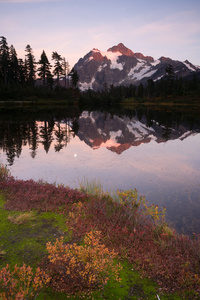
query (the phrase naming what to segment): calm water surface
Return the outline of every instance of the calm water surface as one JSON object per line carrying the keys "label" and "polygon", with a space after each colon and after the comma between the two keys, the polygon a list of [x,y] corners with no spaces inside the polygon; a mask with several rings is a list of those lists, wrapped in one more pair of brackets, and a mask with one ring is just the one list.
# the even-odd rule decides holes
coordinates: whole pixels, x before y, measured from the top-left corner
{"label": "calm water surface", "polygon": [[13,176],[25,180],[31,178],[35,180],[42,179],[51,183],[62,183],[73,188],[77,187],[85,180],[92,181],[96,180],[101,182],[103,189],[109,191],[122,190],[136,188],[140,195],[144,195],[149,202],[167,208],[167,218],[179,232],[189,233],[200,232],[200,125],[198,115],[193,116],[191,112],[176,112],[157,111],[148,109],[140,110],[118,114],[113,114],[96,111],[91,112],[83,111],[68,115],[67,111],[58,112],[28,113],[22,112],[18,113],[1,111],[0,132],[0,162],[8,165]]}

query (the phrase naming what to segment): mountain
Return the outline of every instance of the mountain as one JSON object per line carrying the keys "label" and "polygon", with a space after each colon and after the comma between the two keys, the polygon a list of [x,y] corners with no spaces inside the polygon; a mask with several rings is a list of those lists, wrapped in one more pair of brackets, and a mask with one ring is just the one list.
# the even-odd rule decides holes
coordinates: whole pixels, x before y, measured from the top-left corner
{"label": "mountain", "polygon": [[145,56],[141,53],[135,53],[121,43],[116,46],[111,47],[105,52],[99,50],[95,48],[88,53],[75,64],[74,68],[77,72],[79,76],[79,88],[83,91],[88,89],[101,90],[105,88],[105,84],[108,88],[111,84],[115,86],[123,85],[127,86],[131,84],[137,85],[141,82],[145,84],[150,79],[156,81],[162,78],[166,73],[165,69],[170,63],[173,67],[176,78],[187,76],[194,72],[200,71],[200,67],[194,65],[187,60],[183,62],[164,57],[163,56],[156,60],[150,56]]}
{"label": "mountain", "polygon": [[114,116],[97,111],[91,112],[84,111],[80,116],[78,121],[79,127],[77,135],[78,137],[94,150],[104,147],[113,152],[120,154],[132,147],[148,143],[152,141],[159,143],[163,143],[169,140],[177,140],[175,139],[183,140],[189,136],[194,135],[199,132],[198,128],[191,130],[188,125],[183,123],[178,126],[168,127],[159,124],[156,120],[153,119],[150,127],[144,114],[140,120],[135,116],[130,118],[126,116],[120,117],[114,114]]}

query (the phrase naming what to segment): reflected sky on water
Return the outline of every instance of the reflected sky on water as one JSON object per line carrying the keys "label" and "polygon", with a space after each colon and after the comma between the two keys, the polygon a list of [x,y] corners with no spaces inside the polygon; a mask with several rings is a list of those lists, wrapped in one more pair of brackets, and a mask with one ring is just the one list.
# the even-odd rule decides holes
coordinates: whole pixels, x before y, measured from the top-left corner
{"label": "reflected sky on water", "polygon": [[[31,141],[22,146],[20,154],[14,158],[13,164],[9,168],[13,176],[25,180],[31,178],[35,180],[42,179],[51,183],[62,183],[73,188],[79,187],[80,182],[87,180],[91,182],[95,180],[100,181],[103,188],[108,191],[123,190],[136,188],[140,194],[144,195],[149,203],[154,203],[167,208],[167,218],[179,232],[200,232],[200,131],[197,126],[193,131],[185,122],[170,128],[166,139],[166,126],[154,120],[149,127],[145,118],[121,116],[112,116],[97,112],[92,113],[84,112],[78,118],[78,129],[75,133],[71,122],[64,120],[51,124],[52,130],[48,131],[49,123],[44,126],[44,121],[34,122],[38,131],[36,148],[33,156]],[[5,146],[0,149],[0,163],[8,164]],[[49,143],[48,152],[44,145],[44,132],[40,134],[45,126],[48,133]]]}

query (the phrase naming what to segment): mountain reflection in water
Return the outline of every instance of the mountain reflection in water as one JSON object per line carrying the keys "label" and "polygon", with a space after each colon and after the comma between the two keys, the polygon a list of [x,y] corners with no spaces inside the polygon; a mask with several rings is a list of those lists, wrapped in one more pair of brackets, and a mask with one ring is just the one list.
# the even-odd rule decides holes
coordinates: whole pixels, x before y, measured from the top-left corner
{"label": "mountain reflection in water", "polygon": [[0,119],[0,162],[8,165],[13,176],[24,180],[32,178],[35,180],[42,179],[52,182],[62,183],[74,188],[85,178],[89,181],[99,180],[105,190],[109,190],[137,188],[139,194],[145,195],[149,203],[154,203],[167,208],[167,219],[181,232],[200,232],[200,129],[199,118],[190,113],[158,111],[147,109],[140,109],[120,114],[114,114],[96,111],[90,112],[86,111],[74,113],[69,117],[67,112],[47,112],[41,115],[33,114],[18,117],[14,114]]}

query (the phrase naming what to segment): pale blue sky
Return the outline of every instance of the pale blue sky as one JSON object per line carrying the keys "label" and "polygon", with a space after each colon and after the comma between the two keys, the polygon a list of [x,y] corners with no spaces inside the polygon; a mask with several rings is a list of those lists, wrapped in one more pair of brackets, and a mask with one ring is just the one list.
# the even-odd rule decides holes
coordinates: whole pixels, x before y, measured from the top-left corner
{"label": "pale blue sky", "polygon": [[26,45],[30,43],[37,61],[44,49],[50,61],[52,51],[56,51],[68,60],[71,67],[82,57],[93,48],[105,51],[109,48],[121,42],[134,52],[140,52],[146,55],[150,55],[157,59],[161,56],[165,56],[175,59],[183,61],[187,59],[195,65],[200,65],[200,0],[136,0],[62,0],[0,0],[0,34],[6,37],[9,45],[13,44],[16,49],[19,58],[24,58]]}

